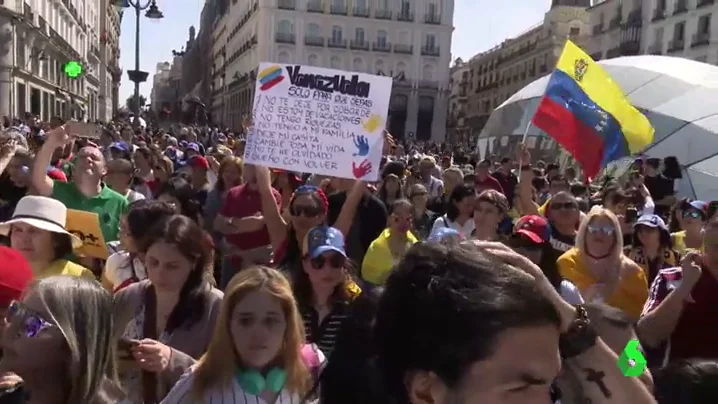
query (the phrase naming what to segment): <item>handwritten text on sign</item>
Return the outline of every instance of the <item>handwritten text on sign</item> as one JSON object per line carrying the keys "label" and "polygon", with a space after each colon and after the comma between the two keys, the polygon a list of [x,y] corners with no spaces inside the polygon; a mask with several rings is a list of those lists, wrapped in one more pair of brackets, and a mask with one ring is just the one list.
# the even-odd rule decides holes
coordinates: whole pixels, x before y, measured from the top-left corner
{"label": "handwritten text on sign", "polygon": [[308,66],[261,63],[257,80],[253,115],[254,127],[246,141],[245,162],[293,171],[372,181],[377,179],[384,140],[383,132],[386,122],[392,83],[391,78]]}

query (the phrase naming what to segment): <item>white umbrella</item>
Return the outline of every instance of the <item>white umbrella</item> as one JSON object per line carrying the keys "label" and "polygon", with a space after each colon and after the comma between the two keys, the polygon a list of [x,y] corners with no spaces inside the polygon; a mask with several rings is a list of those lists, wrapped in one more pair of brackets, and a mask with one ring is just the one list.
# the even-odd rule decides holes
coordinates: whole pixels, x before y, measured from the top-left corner
{"label": "white umbrella", "polygon": [[[641,55],[604,60],[599,63],[622,89],[632,103],[646,114],[656,130],[654,142],[641,154],[650,157],[662,158],[675,155],[683,168],[683,179],[678,182],[678,194],[706,200],[718,200],[718,67],[704,63],[681,58],[663,56]],[[479,136],[478,140],[509,135],[522,136],[535,111],[548,83],[549,76],[545,76],[527,85],[494,110],[486,125]],[[528,136],[542,136],[541,131],[532,126],[528,131]]]}

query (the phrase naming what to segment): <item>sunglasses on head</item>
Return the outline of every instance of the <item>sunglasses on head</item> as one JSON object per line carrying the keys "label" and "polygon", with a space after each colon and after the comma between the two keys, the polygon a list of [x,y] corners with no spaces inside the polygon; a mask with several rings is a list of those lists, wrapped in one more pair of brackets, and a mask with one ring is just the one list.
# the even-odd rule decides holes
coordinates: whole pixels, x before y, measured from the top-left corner
{"label": "sunglasses on head", "polygon": [[337,254],[326,255],[322,254],[314,258],[311,258],[310,261],[312,268],[317,269],[322,269],[328,264],[330,268],[344,268],[346,259],[343,255]]}
{"label": "sunglasses on head", "polygon": [[292,216],[296,216],[315,217],[322,213],[322,209],[317,206],[305,206],[291,205],[290,208],[290,213]]}
{"label": "sunglasses on head", "polygon": [[566,202],[564,203],[556,202],[549,205],[549,206],[551,210],[572,210],[577,208],[577,204],[573,202]]}
{"label": "sunglasses on head", "polygon": [[39,335],[43,330],[54,327],[54,325],[45,320],[42,316],[29,310],[24,308],[20,302],[16,301],[12,301],[9,305],[6,318],[8,322],[22,321],[22,326],[21,331],[27,338],[33,338]]}
{"label": "sunglasses on head", "polygon": [[605,235],[610,236],[614,234],[616,230],[613,226],[603,226],[589,225],[588,228],[588,232],[592,234],[597,234],[601,233]]}

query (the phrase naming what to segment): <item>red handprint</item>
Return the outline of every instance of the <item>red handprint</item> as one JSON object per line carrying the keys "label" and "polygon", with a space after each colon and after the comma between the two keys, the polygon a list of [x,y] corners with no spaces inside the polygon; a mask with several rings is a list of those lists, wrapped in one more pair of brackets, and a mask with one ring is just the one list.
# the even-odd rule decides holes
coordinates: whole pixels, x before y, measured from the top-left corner
{"label": "red handprint", "polygon": [[352,164],[353,174],[357,179],[361,178],[365,176],[372,171],[372,166],[371,162],[367,159],[364,159],[358,167],[354,161]]}

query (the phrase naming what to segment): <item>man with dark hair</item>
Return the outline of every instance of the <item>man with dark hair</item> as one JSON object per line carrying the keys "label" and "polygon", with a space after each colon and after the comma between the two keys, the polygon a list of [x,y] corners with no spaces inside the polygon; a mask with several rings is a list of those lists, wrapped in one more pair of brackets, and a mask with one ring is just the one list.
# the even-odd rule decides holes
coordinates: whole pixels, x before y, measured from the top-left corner
{"label": "man with dark hair", "polygon": [[512,172],[513,166],[513,160],[507,156],[501,159],[499,168],[492,173],[492,175],[500,184],[511,207],[513,204],[514,192],[518,182],[517,176]]}
{"label": "man with dark hair", "polygon": [[520,404],[548,402],[550,388],[563,364],[581,374],[581,386],[586,397],[594,404],[623,403],[654,404],[651,394],[638,379],[623,377],[616,365],[617,357],[597,335],[583,306],[572,306],[565,302],[537,266],[500,243],[473,242],[467,245],[448,247],[430,243],[420,243],[413,246],[391,274],[380,299],[375,325],[377,364],[382,374],[386,402],[397,404]]}

